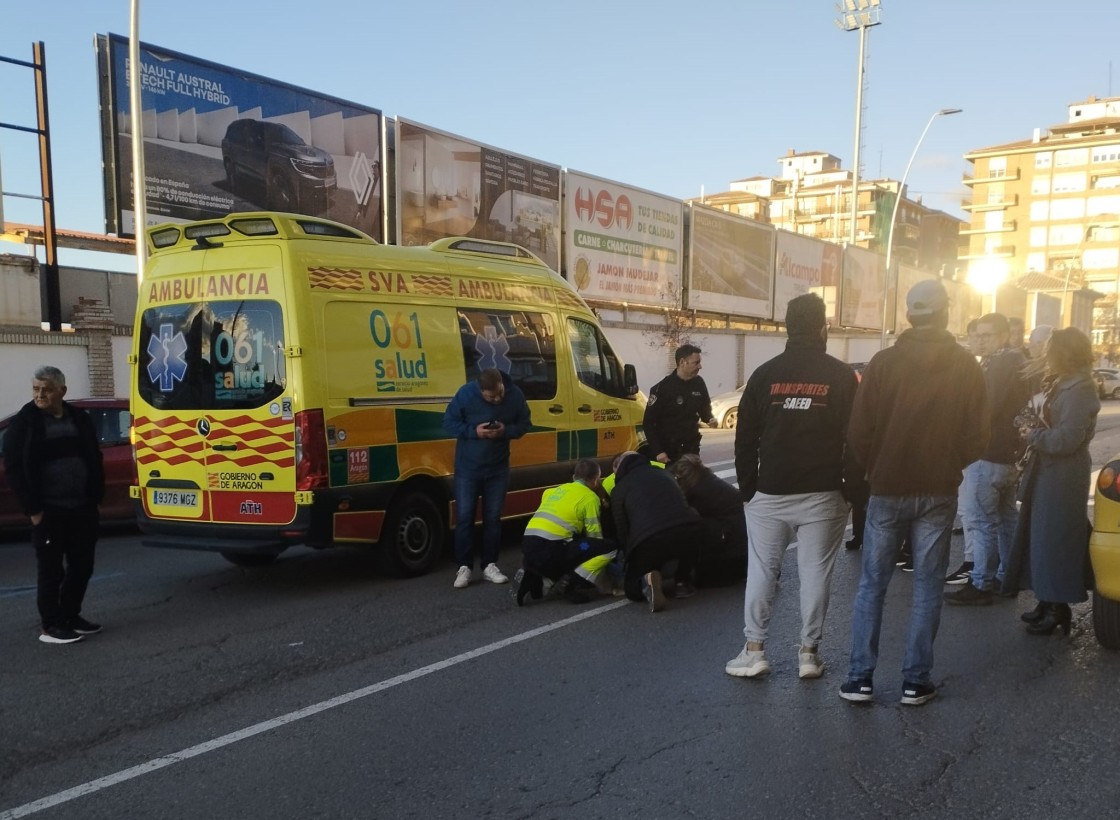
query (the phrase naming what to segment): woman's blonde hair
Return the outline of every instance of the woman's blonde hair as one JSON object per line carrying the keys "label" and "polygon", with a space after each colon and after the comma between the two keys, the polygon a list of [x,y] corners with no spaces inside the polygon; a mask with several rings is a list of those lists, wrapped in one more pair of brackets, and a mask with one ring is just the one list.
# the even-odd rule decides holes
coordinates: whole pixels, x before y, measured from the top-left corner
{"label": "woman's blonde hair", "polygon": [[1071,327],[1053,331],[1046,345],[1044,356],[1048,373],[1064,376],[1091,370],[1094,362],[1094,357],[1090,340],[1083,332],[1076,328]]}
{"label": "woman's blonde hair", "polygon": [[669,465],[668,469],[686,493],[694,488],[711,471],[702,461],[697,454],[685,454]]}

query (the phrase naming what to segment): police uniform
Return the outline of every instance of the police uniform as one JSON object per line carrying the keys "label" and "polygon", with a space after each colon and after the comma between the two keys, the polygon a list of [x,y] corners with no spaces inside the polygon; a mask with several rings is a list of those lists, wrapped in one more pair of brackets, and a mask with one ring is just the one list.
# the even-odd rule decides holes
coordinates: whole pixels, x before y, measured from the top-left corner
{"label": "police uniform", "polygon": [[698,428],[698,421],[706,422],[712,418],[711,402],[705,382],[700,375],[684,381],[673,371],[651,389],[643,421],[643,427],[649,446],[649,455],[655,458],[664,451],[672,462],[685,453],[699,454],[701,434]]}

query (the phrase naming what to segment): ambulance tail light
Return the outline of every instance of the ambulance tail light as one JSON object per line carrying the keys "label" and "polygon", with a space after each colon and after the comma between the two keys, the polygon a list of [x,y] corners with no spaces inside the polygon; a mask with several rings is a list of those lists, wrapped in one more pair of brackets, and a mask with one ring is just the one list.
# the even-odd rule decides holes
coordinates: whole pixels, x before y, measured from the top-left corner
{"label": "ambulance tail light", "polygon": [[303,491],[325,488],[328,484],[328,461],[323,414],[321,410],[297,411],[295,424],[296,490]]}

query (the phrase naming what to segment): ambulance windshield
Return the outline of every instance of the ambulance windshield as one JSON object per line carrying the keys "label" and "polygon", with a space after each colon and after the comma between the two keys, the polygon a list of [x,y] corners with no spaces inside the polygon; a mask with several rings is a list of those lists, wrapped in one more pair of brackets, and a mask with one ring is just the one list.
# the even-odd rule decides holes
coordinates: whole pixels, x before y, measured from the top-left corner
{"label": "ambulance windshield", "polygon": [[142,315],[139,342],[138,385],[140,397],[153,407],[172,410],[220,410],[258,407],[279,397],[286,387],[282,309],[274,300],[235,300],[186,303],[149,308]]}

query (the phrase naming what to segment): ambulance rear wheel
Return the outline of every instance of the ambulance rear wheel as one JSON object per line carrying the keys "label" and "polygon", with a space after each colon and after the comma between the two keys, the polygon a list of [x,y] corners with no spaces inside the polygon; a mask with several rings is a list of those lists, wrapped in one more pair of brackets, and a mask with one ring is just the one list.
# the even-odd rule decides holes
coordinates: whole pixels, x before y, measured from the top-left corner
{"label": "ambulance rear wheel", "polygon": [[382,565],[393,574],[405,576],[417,576],[429,572],[439,559],[446,538],[447,526],[437,506],[429,496],[420,492],[411,492],[402,496],[393,503],[380,538],[378,553]]}

